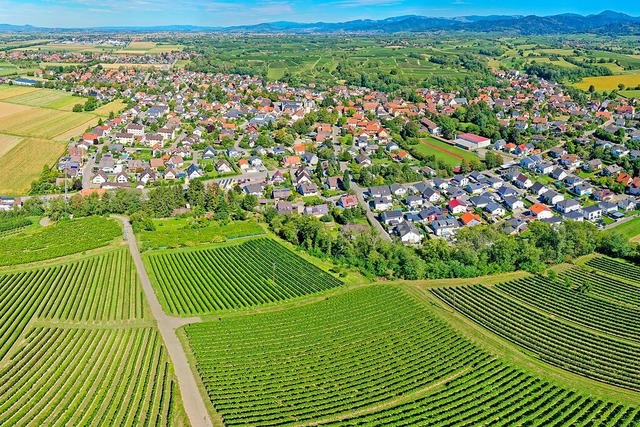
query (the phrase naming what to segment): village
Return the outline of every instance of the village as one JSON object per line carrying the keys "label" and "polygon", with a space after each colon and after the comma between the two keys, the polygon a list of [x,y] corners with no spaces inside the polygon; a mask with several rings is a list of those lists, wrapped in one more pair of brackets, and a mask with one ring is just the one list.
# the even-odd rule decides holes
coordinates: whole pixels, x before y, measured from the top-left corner
{"label": "village", "polygon": [[[640,190],[637,161],[640,157],[640,118],[633,104],[618,100],[578,104],[557,84],[511,71],[496,71],[496,86],[479,89],[474,98],[428,89],[416,90],[410,101],[365,88],[338,86],[329,88],[291,87],[284,83],[266,83],[260,77],[200,73],[178,70],[107,69],[56,73],[56,84],[79,95],[95,97],[100,103],[123,98],[129,107],[71,142],[67,154],[59,160],[57,188],[74,186],[86,194],[121,188],[146,190],[152,187],[175,184],[187,187],[192,180],[215,183],[228,190],[236,185],[259,200],[259,209],[274,207],[279,214],[312,215],[329,221],[332,209],[362,208],[373,225],[387,241],[396,236],[403,244],[418,244],[428,236],[454,240],[458,229],[484,223],[496,223],[508,234],[524,233],[530,220],[558,223],[564,220],[591,221],[604,228],[635,214]],[[490,138],[458,129],[446,131],[446,118],[457,117],[461,111],[480,104],[491,111],[501,128],[507,129],[512,140]],[[439,149],[447,154],[468,153],[453,168],[439,161],[439,150],[420,151],[423,137],[452,148]],[[6,197],[2,202],[5,209],[17,202]],[[392,174],[388,171],[403,171],[402,178]]]}

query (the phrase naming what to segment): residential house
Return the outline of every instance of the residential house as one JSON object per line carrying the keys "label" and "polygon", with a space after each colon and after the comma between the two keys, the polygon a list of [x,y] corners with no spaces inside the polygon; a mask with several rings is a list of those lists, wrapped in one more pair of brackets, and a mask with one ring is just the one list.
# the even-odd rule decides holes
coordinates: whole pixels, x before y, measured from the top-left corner
{"label": "residential house", "polygon": [[579,202],[573,199],[567,199],[559,202],[554,205],[554,207],[559,213],[566,214],[573,211],[577,211],[583,209]]}
{"label": "residential house", "polygon": [[230,163],[226,160],[219,160],[219,161],[215,163],[214,167],[218,173],[223,174],[230,173],[234,171]]}
{"label": "residential house", "polygon": [[602,208],[596,205],[591,205],[593,206],[589,206],[583,210],[584,217],[589,221],[596,221],[602,218],[602,212],[603,214]]}
{"label": "residential house", "polygon": [[396,225],[404,221],[404,213],[400,210],[395,210],[393,211],[386,211],[381,214],[380,218],[382,223],[386,225],[391,226]]}
{"label": "residential house", "polygon": [[455,200],[450,200],[447,205],[449,212],[450,212],[455,215],[460,214],[461,214],[467,211],[467,204],[460,200],[454,199]]}
{"label": "residential house", "polygon": [[424,237],[420,231],[412,223],[408,222],[402,222],[397,226],[395,230],[396,234],[400,237],[401,242],[406,245],[407,244],[418,244],[422,241]]}
{"label": "residential house", "polygon": [[547,219],[553,217],[553,214],[551,210],[547,205],[536,203],[529,207],[530,214],[539,220]]}
{"label": "residential house", "polygon": [[448,238],[453,236],[457,232],[459,228],[459,224],[457,220],[450,218],[440,219],[432,221],[430,226],[436,236]]}
{"label": "residential house", "polygon": [[319,194],[319,190],[316,184],[311,182],[309,183],[304,183],[300,184],[297,186],[297,190],[301,195],[306,197],[311,196],[316,196]]}
{"label": "residential house", "polygon": [[348,195],[341,197],[338,202],[338,205],[346,209],[351,208],[358,206],[358,201],[356,196],[354,195]]}

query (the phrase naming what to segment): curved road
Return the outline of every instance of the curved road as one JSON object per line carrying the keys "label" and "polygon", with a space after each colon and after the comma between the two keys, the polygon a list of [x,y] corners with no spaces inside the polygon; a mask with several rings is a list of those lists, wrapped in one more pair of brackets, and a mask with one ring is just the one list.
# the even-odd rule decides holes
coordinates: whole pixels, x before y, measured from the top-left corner
{"label": "curved road", "polygon": [[149,306],[156,321],[174,367],[181,393],[185,410],[193,427],[209,427],[213,425],[197,384],[194,374],[189,365],[186,354],[176,334],[176,329],[190,323],[201,322],[200,318],[179,318],[168,316],[163,310],[154,291],[142,260],[132,228],[127,217],[113,216],[124,224],[124,239],[128,241],[130,251],[134,261]]}

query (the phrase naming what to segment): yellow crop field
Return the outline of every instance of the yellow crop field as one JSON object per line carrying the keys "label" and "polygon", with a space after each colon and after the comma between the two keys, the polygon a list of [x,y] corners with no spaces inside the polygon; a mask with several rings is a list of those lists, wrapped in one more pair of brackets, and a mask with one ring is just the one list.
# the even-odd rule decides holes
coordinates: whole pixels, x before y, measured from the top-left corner
{"label": "yellow crop field", "polygon": [[[67,144],[43,139],[27,138],[22,141],[7,153],[0,157],[0,194],[13,195],[25,194],[29,189],[32,182],[37,179],[44,165],[54,166],[58,159],[64,152]],[[0,136],[0,140],[4,137]]]}
{"label": "yellow crop field", "polygon": [[59,141],[67,141],[72,138],[76,138],[84,133],[87,128],[92,128],[98,125],[99,118],[95,117],[88,120],[88,121],[67,129],[61,133],[56,135],[52,139]]}
{"label": "yellow crop field", "polygon": [[[75,128],[90,121],[95,118],[95,115],[87,113],[74,113],[37,108],[33,108],[28,110],[6,116],[0,119],[0,133],[40,138],[51,139],[66,132],[70,129]],[[6,108],[0,102],[0,110]]]}
{"label": "yellow crop field", "polygon": [[126,108],[127,104],[121,100],[115,100],[93,111],[94,114],[101,116],[108,116],[111,112],[115,113],[119,113],[121,111]]}
{"label": "yellow crop field", "polygon": [[581,82],[575,84],[574,86],[580,89],[587,90],[592,84],[598,90],[617,90],[619,84],[623,84],[628,88],[634,88],[638,85],[640,85],[640,75],[616,75],[612,76],[605,76],[584,78]]}
{"label": "yellow crop field", "polygon": [[24,139],[18,136],[0,134],[0,157],[12,150],[16,146]]}
{"label": "yellow crop field", "polygon": [[26,94],[32,92],[40,90],[33,87],[20,86],[14,85],[0,85],[0,100],[20,95]]}
{"label": "yellow crop field", "polygon": [[155,42],[145,41],[132,41],[126,48],[126,50],[148,50],[156,47],[156,43]]}
{"label": "yellow crop field", "polygon": [[0,102],[0,120],[6,117],[26,111],[33,110],[33,107],[26,106],[22,105],[17,105]]}
{"label": "yellow crop field", "polygon": [[71,113],[74,104],[85,104],[86,98],[73,96],[68,93],[61,91],[18,86],[0,85],[0,194],[14,195],[25,194],[29,189],[32,182],[38,178],[44,165],[54,166],[61,155],[65,152],[69,139],[81,136],[86,129],[97,125],[100,117],[107,117],[110,111],[118,112],[126,106],[122,101],[114,101],[93,112]]}

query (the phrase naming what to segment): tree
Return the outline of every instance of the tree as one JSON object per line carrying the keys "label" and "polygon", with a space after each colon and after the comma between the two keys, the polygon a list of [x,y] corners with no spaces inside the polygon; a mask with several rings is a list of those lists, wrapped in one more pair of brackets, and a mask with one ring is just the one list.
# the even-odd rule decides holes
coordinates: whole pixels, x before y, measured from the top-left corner
{"label": "tree", "polygon": [[241,203],[241,207],[246,211],[252,212],[258,205],[258,198],[254,195],[249,194],[244,197]]}
{"label": "tree", "polygon": [[351,175],[348,169],[345,169],[342,180],[343,187],[345,191],[349,191],[351,187]]}

